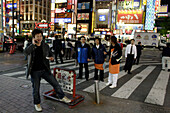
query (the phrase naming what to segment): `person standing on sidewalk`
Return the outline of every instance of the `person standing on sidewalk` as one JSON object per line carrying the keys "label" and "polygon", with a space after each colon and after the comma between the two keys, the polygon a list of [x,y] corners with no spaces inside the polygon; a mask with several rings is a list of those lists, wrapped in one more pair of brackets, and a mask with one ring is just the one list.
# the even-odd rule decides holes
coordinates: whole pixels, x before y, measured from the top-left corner
{"label": "person standing on sidewalk", "polygon": [[53,47],[55,54],[55,55],[56,64],[58,64],[57,56],[59,55],[61,63],[63,63],[62,55],[61,50],[62,52],[62,44],[60,39],[58,39],[58,34],[57,36],[56,34],[55,39],[53,42]]}
{"label": "person standing on sidewalk", "polygon": [[111,88],[113,88],[117,87],[118,74],[120,69],[120,61],[122,57],[122,52],[121,48],[117,42],[117,38],[114,36],[112,36],[111,39],[111,44],[109,52],[110,57],[109,64],[109,72],[108,83],[106,84],[107,86],[111,84],[113,84],[109,87]]}
{"label": "person standing on sidewalk", "polygon": [[69,40],[71,39],[67,38],[65,43],[66,51],[65,50],[66,60],[70,59],[68,60],[70,60],[71,56],[71,49],[72,45]]}
{"label": "person standing on sidewalk", "polygon": [[92,48],[92,57],[95,64],[95,74],[94,79],[97,80],[98,80],[98,70],[100,70],[100,81],[104,82],[104,78],[103,80],[104,76],[104,65],[103,67],[105,60],[106,62],[106,53],[107,55],[105,47],[101,44],[101,42],[100,38],[96,38],[95,40],[95,44]]}
{"label": "person standing on sidewalk", "polygon": [[85,75],[86,81],[88,81],[89,75],[88,65],[88,61],[90,61],[90,49],[89,45],[84,42],[86,41],[84,36],[81,37],[81,42],[77,47],[77,54],[76,52],[78,62],[79,64],[79,75],[77,79],[82,79],[82,75],[83,65],[84,63],[85,71]]}
{"label": "person standing on sidewalk", "polygon": [[24,52],[25,55],[28,55],[28,66],[26,70],[26,75],[27,79],[30,73],[31,76],[31,80],[33,89],[33,96],[35,108],[38,111],[42,111],[42,109],[40,105],[40,84],[41,78],[45,79],[48,83],[52,85],[55,90],[57,97],[62,101],[66,103],[70,103],[72,101],[66,97],[57,81],[53,75],[51,73],[49,61],[53,61],[54,59],[52,56],[52,52],[51,52],[49,47],[48,44],[47,44],[43,42],[42,41],[43,32],[41,30],[35,29],[34,29],[32,33],[32,44],[25,49]]}
{"label": "person standing on sidewalk", "polygon": [[136,63],[138,66],[140,58],[140,57],[142,53],[143,48],[141,42],[138,42],[138,45],[136,45],[137,51],[137,56],[135,60],[134,61],[134,65]]}
{"label": "person standing on sidewalk", "polygon": [[165,64],[169,62],[165,62],[168,60],[170,60],[170,43],[165,44],[168,45],[163,49],[162,56],[162,69],[165,70]]}
{"label": "person standing on sidewalk", "polygon": [[[27,49],[25,48],[28,47],[30,43],[29,44],[29,39],[27,34],[25,38],[23,50]],[[25,60],[27,60],[27,56],[25,56]]]}
{"label": "person standing on sidewalk", "polygon": [[137,54],[137,50],[135,44],[134,45],[135,40],[133,38],[131,41],[131,44],[128,44],[126,48],[125,53],[126,62],[124,68],[125,72],[128,71],[128,74],[132,74],[131,71],[132,66],[134,61],[136,58]]}

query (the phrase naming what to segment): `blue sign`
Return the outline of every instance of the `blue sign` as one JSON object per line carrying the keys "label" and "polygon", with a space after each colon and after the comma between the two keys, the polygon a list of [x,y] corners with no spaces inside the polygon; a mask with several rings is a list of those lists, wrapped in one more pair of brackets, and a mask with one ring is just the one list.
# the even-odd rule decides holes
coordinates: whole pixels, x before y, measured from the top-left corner
{"label": "blue sign", "polygon": [[106,21],[106,15],[99,15],[99,21]]}
{"label": "blue sign", "polygon": [[[13,6],[11,2],[10,4],[6,4],[6,6],[8,9],[12,9],[12,5]],[[17,7],[17,3],[14,3],[14,9],[18,8]]]}
{"label": "blue sign", "polygon": [[65,23],[71,23],[71,18],[55,18],[54,21],[54,23],[59,23],[59,21],[63,21]]}

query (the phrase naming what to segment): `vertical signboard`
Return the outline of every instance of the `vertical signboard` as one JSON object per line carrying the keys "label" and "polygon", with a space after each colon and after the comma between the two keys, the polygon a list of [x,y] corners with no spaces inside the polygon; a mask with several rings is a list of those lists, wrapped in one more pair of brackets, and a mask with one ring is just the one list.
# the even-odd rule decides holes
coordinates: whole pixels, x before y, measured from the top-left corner
{"label": "vertical signboard", "polygon": [[67,9],[72,9],[72,0],[67,0]]}
{"label": "vertical signboard", "polygon": [[145,30],[153,30],[155,21],[154,21],[155,7],[155,0],[147,0],[146,13],[145,27]]}

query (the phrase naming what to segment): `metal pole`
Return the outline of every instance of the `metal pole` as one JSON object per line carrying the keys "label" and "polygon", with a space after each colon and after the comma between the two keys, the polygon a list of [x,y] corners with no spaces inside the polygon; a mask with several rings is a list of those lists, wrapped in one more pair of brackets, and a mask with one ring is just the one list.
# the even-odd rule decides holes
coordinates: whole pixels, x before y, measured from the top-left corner
{"label": "metal pole", "polygon": [[1,0],[1,19],[2,25],[0,26],[2,26],[1,30],[3,31],[3,0]]}
{"label": "metal pole", "polygon": [[95,100],[98,105],[100,103],[99,90],[99,81],[97,80],[95,80]]}
{"label": "metal pole", "polygon": [[21,34],[21,30],[20,32],[21,28],[20,17],[20,9],[21,5],[20,0],[19,1],[19,19],[18,17],[19,23],[19,34]]}
{"label": "metal pole", "polygon": [[12,28],[13,30],[12,31],[13,43],[14,45],[14,0],[12,0],[12,23],[13,27]]}

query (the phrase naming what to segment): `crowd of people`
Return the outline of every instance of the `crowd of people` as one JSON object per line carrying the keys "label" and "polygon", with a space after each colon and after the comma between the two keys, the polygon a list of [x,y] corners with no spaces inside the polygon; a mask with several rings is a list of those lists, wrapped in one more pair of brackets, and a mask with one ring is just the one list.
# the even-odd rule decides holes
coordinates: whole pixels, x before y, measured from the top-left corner
{"label": "crowd of people", "polygon": [[[63,62],[64,64],[63,57],[64,52],[66,55],[66,60],[71,59],[71,57],[75,58],[75,63],[79,65],[79,74],[76,79],[83,79],[83,65],[85,69],[85,78],[87,82],[89,79],[89,72],[88,65],[89,61],[93,61],[95,67],[94,72],[94,80],[99,80],[104,83],[104,72],[106,65],[107,57],[109,60],[109,69],[108,82],[106,83],[107,87],[109,85],[110,88],[114,88],[117,86],[118,76],[118,75],[120,71],[120,64],[122,57],[122,51],[123,47],[121,43],[121,40],[117,40],[116,36],[111,36],[110,38],[110,42],[111,44],[108,52],[104,45],[102,45],[100,38],[95,38],[95,42],[93,46],[90,46],[90,45],[86,43],[86,39],[83,35],[76,41],[74,46],[68,41],[70,40],[66,40],[66,45],[63,49],[62,40],[57,37],[59,36],[55,36],[55,39],[53,43],[53,47],[54,51],[56,65],[57,64],[59,63],[57,59],[58,55],[62,64]],[[40,96],[39,92],[40,86],[40,82],[41,78],[43,78],[53,86],[56,93],[59,99],[67,103],[71,102],[71,100],[66,97],[62,90],[57,81],[51,73],[49,62],[50,61],[54,61],[53,54],[50,50],[48,44],[46,44],[43,40],[43,33],[41,30],[35,29],[32,33],[32,43],[28,45],[27,46],[28,42],[25,42],[24,54],[26,55],[26,59],[28,59],[27,69],[26,73],[27,77],[31,74],[31,79],[33,90],[33,97],[36,111],[42,111],[42,109],[40,105]],[[139,64],[139,60],[142,52],[142,47],[141,42],[138,42],[138,45],[135,45],[135,41],[136,40],[132,39],[130,44],[128,44],[125,50],[125,56],[126,60],[124,68],[125,73],[127,71],[128,74],[132,74],[131,69],[134,63],[135,64]],[[170,53],[170,44],[169,46],[168,44],[166,49],[164,49],[163,55],[164,60]],[[72,50],[73,52],[74,50],[72,57],[71,55]],[[98,72],[99,70],[100,74],[98,76]]]}

